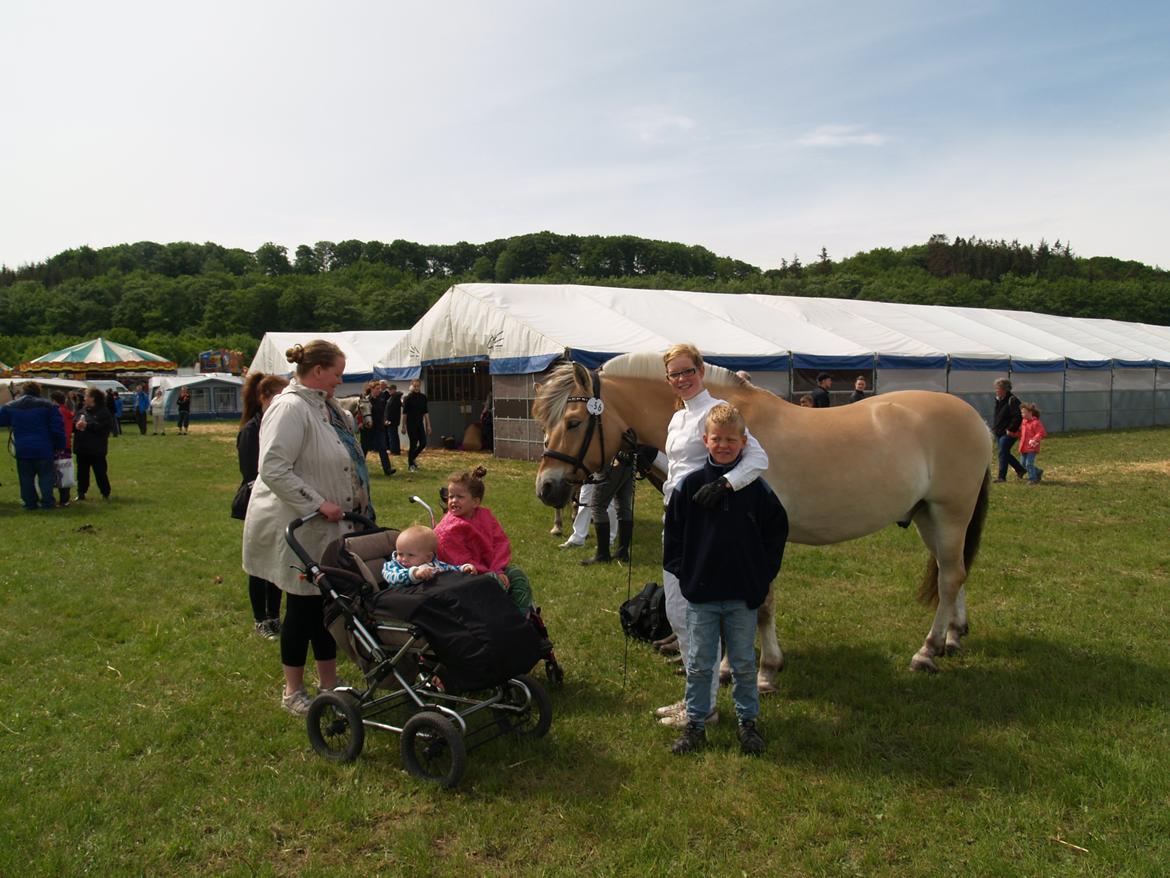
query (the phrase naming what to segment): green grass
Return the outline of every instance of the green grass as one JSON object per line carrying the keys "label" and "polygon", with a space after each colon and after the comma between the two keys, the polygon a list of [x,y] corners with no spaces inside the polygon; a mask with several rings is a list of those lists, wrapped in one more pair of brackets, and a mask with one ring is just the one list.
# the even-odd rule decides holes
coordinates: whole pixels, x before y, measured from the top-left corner
{"label": "green grass", "polygon": [[[303,724],[278,709],[278,647],[253,635],[239,558],[240,525],[226,514],[237,482],[232,431],[197,425],[190,437],[127,435],[110,443],[114,498],[44,514],[20,511],[13,463],[0,467],[0,528],[5,536],[0,585],[0,875],[317,875],[350,874],[421,875],[1163,875],[1170,858],[1170,735],[1167,722],[1170,668],[1166,615],[1169,430],[1061,435],[1045,443],[1046,485],[995,484],[982,553],[968,586],[972,630],[963,656],[942,660],[939,676],[913,675],[906,666],[929,626],[929,611],[912,601],[925,556],[915,533],[892,527],[861,541],[825,549],[791,546],[779,582],[779,630],[789,664],[760,718],[769,751],[756,761],[739,755],[728,722],[711,728],[709,749],[695,758],[673,757],[649,710],[679,697],[682,684],[644,644],[623,642],[615,611],[627,593],[626,568],[585,569],[548,534],[551,515],[533,499],[533,464],[429,451],[421,473],[373,478],[381,521],[401,526],[421,518],[409,494],[432,498],[447,471],[487,460],[488,495],[536,589],[569,679],[553,696],[556,717],[549,737],[533,743],[496,742],[472,753],[462,786],[451,793],[420,785],[403,772],[395,735],[370,733],[362,757],[350,766],[329,765],[310,752]],[[660,499],[639,485],[633,585],[658,578]]]}

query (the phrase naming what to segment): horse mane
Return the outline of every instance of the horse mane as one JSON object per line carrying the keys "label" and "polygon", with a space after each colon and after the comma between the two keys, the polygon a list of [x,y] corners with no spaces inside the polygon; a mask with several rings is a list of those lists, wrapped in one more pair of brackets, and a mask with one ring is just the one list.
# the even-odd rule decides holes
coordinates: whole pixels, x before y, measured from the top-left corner
{"label": "horse mane", "polygon": [[[573,363],[564,363],[554,368],[540,385],[533,407],[533,417],[547,429],[562,418],[568,399],[578,386]],[[632,377],[662,381],[664,376],[662,352],[645,351],[622,354],[607,361],[600,370],[603,377]],[[717,386],[748,387],[750,383],[729,369],[706,362],[704,384]]]}

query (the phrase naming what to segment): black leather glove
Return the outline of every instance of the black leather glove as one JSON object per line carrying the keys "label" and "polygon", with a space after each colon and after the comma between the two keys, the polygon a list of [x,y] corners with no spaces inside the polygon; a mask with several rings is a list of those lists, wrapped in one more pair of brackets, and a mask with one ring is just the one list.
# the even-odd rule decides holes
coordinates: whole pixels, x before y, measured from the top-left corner
{"label": "black leather glove", "polygon": [[716,510],[720,508],[724,500],[733,490],[731,486],[726,479],[722,477],[701,487],[693,496],[694,502],[709,510]]}
{"label": "black leather glove", "polygon": [[636,449],[636,453],[635,466],[638,473],[644,475],[651,469],[657,456],[658,450],[656,447],[643,444],[639,444]]}

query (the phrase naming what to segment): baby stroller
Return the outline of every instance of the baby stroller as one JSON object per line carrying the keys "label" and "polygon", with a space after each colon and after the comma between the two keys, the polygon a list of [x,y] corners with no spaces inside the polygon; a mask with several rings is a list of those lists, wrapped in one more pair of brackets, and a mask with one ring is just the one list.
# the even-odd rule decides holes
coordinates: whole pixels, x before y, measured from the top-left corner
{"label": "baby stroller", "polygon": [[325,598],[325,621],[338,644],[362,670],[364,684],[319,693],[312,701],[307,716],[308,737],[315,751],[324,758],[344,762],[355,760],[363,748],[366,727],[400,734],[403,763],[411,776],[452,788],[464,773],[467,752],[501,736],[540,737],[547,733],[552,721],[552,704],[542,684],[525,672],[540,660],[547,646],[491,577],[445,572],[423,586],[382,590],[376,571],[393,550],[398,531],[380,528],[363,516],[349,512],[344,516],[364,529],[340,537],[327,547],[320,563],[311,558],[294,533],[315,515],[292,521],[284,536]]}

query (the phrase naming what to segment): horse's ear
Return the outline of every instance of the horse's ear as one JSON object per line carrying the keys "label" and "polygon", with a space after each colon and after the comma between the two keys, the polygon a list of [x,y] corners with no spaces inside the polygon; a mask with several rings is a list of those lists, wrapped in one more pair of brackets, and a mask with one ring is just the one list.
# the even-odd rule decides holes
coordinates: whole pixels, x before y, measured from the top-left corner
{"label": "horse's ear", "polygon": [[577,384],[586,389],[591,388],[591,380],[587,371],[583,366],[578,363],[574,362],[573,367],[574,378]]}
{"label": "horse's ear", "polygon": [[541,382],[534,382],[533,386],[534,394],[539,394],[542,384]]}

